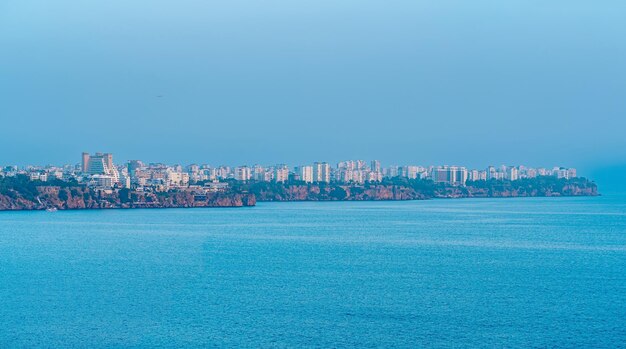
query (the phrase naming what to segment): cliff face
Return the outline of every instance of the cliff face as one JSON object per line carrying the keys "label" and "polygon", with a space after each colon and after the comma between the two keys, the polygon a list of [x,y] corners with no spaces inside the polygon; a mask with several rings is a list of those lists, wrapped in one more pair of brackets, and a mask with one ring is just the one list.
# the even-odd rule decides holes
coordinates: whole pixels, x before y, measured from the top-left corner
{"label": "cliff face", "polygon": [[598,196],[597,186],[593,183],[586,180],[578,179],[570,180],[539,182],[529,181],[519,184],[512,182],[499,183],[495,182],[488,185],[470,185],[464,188],[456,188],[445,193],[453,196],[468,197],[548,197],[571,196]]}
{"label": "cliff face", "polygon": [[379,200],[417,200],[435,198],[505,197],[540,197],[563,196],[593,196],[598,195],[596,184],[583,179],[566,180],[546,179],[509,182],[504,181],[474,182],[462,187],[441,185],[426,181],[406,181],[398,183],[371,184],[359,185],[325,184],[304,184],[254,183],[241,186],[255,195],[257,200],[262,201],[337,201],[341,200],[350,201]]}
{"label": "cliff face", "polygon": [[439,198],[485,198],[492,197],[496,198],[501,197],[549,197],[572,196],[597,196],[598,194],[596,189],[590,188],[568,187],[561,191],[553,191],[548,188],[533,189],[529,190],[523,189],[510,189],[492,190],[484,188],[479,188],[468,187],[464,188],[450,188],[437,192],[434,197]]}
{"label": "cliff face", "polygon": [[233,183],[229,192],[201,193],[185,190],[155,193],[151,192],[133,191],[125,189],[106,192],[93,190],[83,186],[66,184],[57,186],[36,184],[23,179],[16,184],[0,186],[0,210],[33,210],[50,208],[65,209],[138,208],[214,207],[231,207],[254,206],[257,200],[262,201],[354,201],[377,200],[418,200],[434,198],[506,197],[598,196],[597,187],[593,182],[580,178],[570,180],[551,178],[539,178],[514,181],[489,181],[469,182],[463,187],[436,184],[430,181],[396,179],[376,184],[371,183],[362,185],[333,183],[329,184],[281,183],[258,182],[246,183]]}
{"label": "cliff face", "polygon": [[138,192],[126,190],[120,190],[109,192],[96,191],[85,187],[78,186],[65,188],[50,186],[39,186],[36,193],[30,194],[12,190],[0,195],[0,210],[41,210],[49,208],[55,208],[60,210],[69,209],[135,208],[172,208],[195,207],[234,207],[253,206],[257,203],[254,195],[245,193],[235,193],[225,192],[197,195],[187,192],[170,192],[164,193]]}
{"label": "cliff face", "polygon": [[428,198],[425,194],[407,187],[382,185],[373,185],[366,188],[360,186],[342,185],[323,186],[315,185],[288,185],[280,187],[264,188],[258,188],[254,192],[256,199],[260,201],[356,201],[379,200],[409,200],[424,199]]}

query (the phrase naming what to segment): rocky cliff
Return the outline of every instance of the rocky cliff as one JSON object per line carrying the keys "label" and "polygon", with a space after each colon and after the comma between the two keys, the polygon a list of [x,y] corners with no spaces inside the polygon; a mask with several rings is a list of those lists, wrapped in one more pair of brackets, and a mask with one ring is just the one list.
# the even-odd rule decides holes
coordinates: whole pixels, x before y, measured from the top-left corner
{"label": "rocky cliff", "polygon": [[451,186],[423,180],[391,179],[378,184],[368,183],[362,185],[352,184],[343,184],[271,183],[263,182],[233,184],[237,188],[253,193],[258,201],[353,201],[376,200],[418,200],[436,198],[506,197],[539,197],[562,196],[593,196],[598,195],[597,187],[594,183],[582,178],[571,179],[541,178],[515,181],[490,181],[468,182],[466,186]]}
{"label": "rocky cliff", "polygon": [[254,182],[230,182],[230,191],[224,192],[200,193],[184,189],[165,192],[147,192],[124,189],[109,191],[94,190],[80,185],[60,182],[54,184],[28,181],[24,179],[8,179],[0,180],[0,210],[32,210],[52,208],[61,209],[139,208],[212,207],[233,207],[254,206],[257,201],[354,201],[377,200],[419,200],[435,198],[509,197],[592,196],[598,195],[596,184],[583,178],[577,178],[568,180],[548,177],[513,181],[488,181],[468,182],[466,186],[451,186],[423,180],[411,180],[404,178],[387,179],[381,183],[351,184],[309,184],[300,182],[286,183]]}
{"label": "rocky cliff", "polygon": [[61,210],[72,209],[134,208],[172,208],[195,207],[234,207],[253,206],[257,203],[254,195],[245,193],[226,192],[208,193],[200,195],[182,191],[173,191],[160,193],[131,191],[126,189],[110,191],[98,191],[82,186],[61,187],[57,186],[36,186],[35,191],[14,189],[4,190],[0,195],[0,210],[40,210],[54,208]]}
{"label": "rocky cliff", "polygon": [[358,201],[381,200],[411,200],[426,199],[430,197],[422,192],[417,191],[409,187],[389,185],[370,185],[366,187],[355,185],[321,185],[293,184],[286,184],[280,187],[274,186],[269,187],[261,186],[251,188],[258,201]]}

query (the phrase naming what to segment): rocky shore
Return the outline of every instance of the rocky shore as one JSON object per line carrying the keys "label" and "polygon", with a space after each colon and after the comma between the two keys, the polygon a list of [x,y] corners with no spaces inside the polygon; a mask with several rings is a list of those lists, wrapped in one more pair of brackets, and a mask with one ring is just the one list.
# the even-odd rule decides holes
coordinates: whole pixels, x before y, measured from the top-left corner
{"label": "rocky shore", "polygon": [[386,180],[381,183],[367,183],[362,185],[350,184],[321,184],[289,183],[283,184],[263,182],[249,183],[232,183],[235,188],[254,194],[258,201],[370,201],[393,200],[421,200],[437,198],[476,198],[499,197],[546,197],[569,196],[595,196],[599,194],[596,184],[584,178],[566,179],[559,179],[548,177],[514,181],[488,181],[468,182],[466,186],[453,186],[438,184],[425,180],[413,180],[398,178]]}
{"label": "rocky shore", "polygon": [[120,189],[106,191],[93,189],[73,183],[60,182],[50,183],[34,182],[21,179],[0,179],[0,210],[89,209],[128,208],[176,208],[199,207],[236,207],[255,206],[257,201],[371,201],[394,200],[421,200],[437,198],[533,197],[576,196],[597,196],[598,192],[596,184],[584,178],[558,179],[550,177],[512,181],[490,181],[468,182],[466,186],[450,186],[423,180],[412,180],[397,178],[386,180],[381,183],[351,184],[330,183],[312,184],[298,182],[286,183],[254,182],[245,183],[232,181],[227,191],[219,192],[199,192],[191,190],[180,189],[163,192],[149,192]]}
{"label": "rocky shore", "polygon": [[60,210],[83,209],[168,208],[213,207],[239,207],[252,206],[256,204],[255,195],[230,191],[209,193],[195,193],[188,191],[148,192],[136,191],[125,189],[106,191],[101,191],[82,186],[37,185],[37,183],[30,182],[30,184],[10,188],[4,187],[0,192],[0,210],[34,210],[55,209]]}

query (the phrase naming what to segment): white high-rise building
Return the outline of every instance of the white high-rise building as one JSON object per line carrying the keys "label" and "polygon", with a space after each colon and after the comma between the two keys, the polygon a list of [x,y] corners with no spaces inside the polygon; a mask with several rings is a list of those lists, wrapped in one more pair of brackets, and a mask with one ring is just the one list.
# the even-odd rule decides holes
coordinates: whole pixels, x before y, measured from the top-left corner
{"label": "white high-rise building", "polygon": [[515,181],[518,180],[518,170],[516,167],[512,166],[511,166],[506,169],[506,178],[511,181]]}
{"label": "white high-rise building", "polygon": [[324,162],[315,162],[313,168],[313,181],[316,182],[322,182],[329,183],[330,181],[330,166],[328,163]]}
{"label": "white high-rise building", "polygon": [[379,160],[375,160],[371,161],[371,171],[376,172],[380,172],[382,171],[381,164]]}
{"label": "white high-rise building", "polygon": [[289,178],[289,169],[286,165],[282,164],[281,165],[277,165],[275,168],[274,175],[274,181],[277,182],[282,183],[286,182]]}
{"label": "white high-rise building", "polygon": [[471,181],[476,181],[480,180],[480,173],[479,171],[474,169],[475,170],[470,170],[468,173],[468,179]]}
{"label": "white high-rise building", "polygon": [[266,181],[268,176],[267,175],[267,170],[262,166],[258,164],[257,164],[253,166],[252,173],[252,178],[256,181]]}
{"label": "white high-rise building", "polygon": [[410,179],[414,179],[418,178],[419,168],[418,166],[407,166],[406,169],[406,177]]}
{"label": "white high-rise building", "polygon": [[240,166],[236,168],[235,173],[235,179],[239,181],[247,181],[251,179],[251,169],[247,166]]}
{"label": "white high-rise building", "polygon": [[569,168],[567,171],[567,178],[569,179],[578,177],[577,176],[577,170],[574,168]]}
{"label": "white high-rise building", "polygon": [[313,173],[313,166],[300,166],[298,170],[298,174],[301,180],[307,183],[312,183],[314,178]]}

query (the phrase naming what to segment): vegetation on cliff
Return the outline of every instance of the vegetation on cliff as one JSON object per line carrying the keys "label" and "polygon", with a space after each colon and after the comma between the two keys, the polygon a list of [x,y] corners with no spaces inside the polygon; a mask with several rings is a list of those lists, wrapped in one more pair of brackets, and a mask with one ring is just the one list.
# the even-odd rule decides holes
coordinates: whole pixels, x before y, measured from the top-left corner
{"label": "vegetation on cliff", "polygon": [[284,183],[266,182],[245,182],[229,181],[229,191],[200,193],[183,189],[164,192],[138,191],[123,189],[105,191],[92,189],[78,183],[53,180],[47,182],[31,181],[25,176],[0,178],[0,210],[27,210],[53,208],[65,209],[114,208],[219,207],[253,206],[257,201],[354,201],[377,200],[417,200],[437,198],[493,197],[581,196],[591,196],[598,195],[596,184],[584,178],[560,179],[553,177],[542,177],[512,181],[495,180],[468,182],[466,186],[452,186],[435,183],[429,180],[415,180],[404,178],[385,178],[382,182],[358,184],[348,183],[306,183],[299,181],[292,181]]}
{"label": "vegetation on cliff", "polygon": [[253,193],[258,201],[337,201],[346,200],[350,201],[371,200],[412,200],[436,198],[492,197],[524,197],[547,196],[591,196],[598,195],[596,184],[584,178],[566,179],[560,179],[553,177],[541,177],[530,179],[523,179],[515,181],[499,180],[468,182],[466,186],[452,186],[444,184],[437,184],[430,180],[411,179],[399,177],[385,179],[379,183],[365,183],[361,185],[348,183],[306,183],[299,181],[292,181],[284,183],[264,182],[240,182],[232,181],[230,185],[240,191]]}
{"label": "vegetation on cliff", "polygon": [[254,206],[256,202],[253,195],[231,191],[224,192],[196,193],[192,191],[176,190],[165,192],[136,191],[127,189],[106,190],[96,190],[74,182],[67,182],[56,180],[46,182],[36,181],[30,181],[27,176],[20,176],[0,178],[0,210],[38,210],[51,208],[62,209],[130,208],[164,208],[187,207],[229,207]]}

